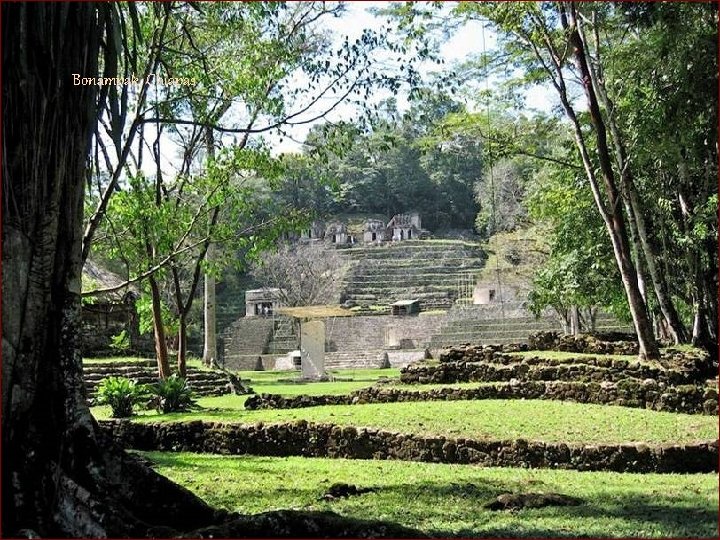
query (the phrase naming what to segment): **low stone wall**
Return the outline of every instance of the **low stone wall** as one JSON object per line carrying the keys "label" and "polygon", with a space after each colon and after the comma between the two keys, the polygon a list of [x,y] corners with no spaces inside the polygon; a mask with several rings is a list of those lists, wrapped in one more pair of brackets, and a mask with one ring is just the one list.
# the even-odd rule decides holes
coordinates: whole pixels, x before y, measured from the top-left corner
{"label": "low stone wall", "polygon": [[302,421],[290,423],[249,425],[210,423],[199,421],[175,423],[137,423],[126,421],[100,421],[101,428],[128,447],[142,450],[185,451],[232,455],[293,456],[362,459],[383,459],[466,464],[499,467],[548,468],[645,473],[710,473],[718,470],[718,446],[716,441],[685,445],[655,445],[637,444],[584,446],[575,444],[534,442],[520,439],[495,441],[433,437],[396,433],[367,428],[343,427],[330,424],[315,424]]}
{"label": "low stone wall", "polygon": [[[141,355],[154,354],[154,342],[151,334],[140,335],[138,328],[138,316],[133,302],[99,302],[91,304],[82,305],[80,334],[81,338],[81,351],[84,357]],[[129,340],[129,348],[121,350],[111,347],[114,337],[124,331],[127,335]]]}
{"label": "low stone wall", "polygon": [[504,359],[508,364],[481,362],[446,362],[436,366],[417,364],[401,369],[400,381],[407,384],[442,384],[451,383],[509,381],[513,379],[532,381],[537,380],[554,381],[558,380],[584,382],[599,381],[615,382],[630,378],[635,378],[641,380],[650,379],[668,384],[690,384],[705,379],[695,372],[657,368],[635,362],[631,363],[621,360],[608,360],[604,362],[595,359],[579,358],[555,363],[540,359],[530,359],[530,361],[518,357],[514,359]]}
{"label": "low stone wall", "polygon": [[642,408],[658,411],[680,413],[718,415],[718,395],[716,389],[692,385],[683,385],[674,387],[662,386],[650,380],[642,382],[628,379],[613,383],[593,383],[550,381],[516,381],[473,388],[444,388],[421,391],[372,387],[359,390],[347,395],[289,396],[266,394],[250,396],[245,403],[245,409],[280,409],[301,408],[326,405],[343,405],[421,401],[476,400],[491,399],[541,399]]}
{"label": "low stone wall", "polygon": [[452,347],[444,350],[439,354],[438,358],[441,363],[495,361],[496,359],[506,357],[501,353],[515,353],[530,350],[526,344],[481,345],[476,347],[470,344],[464,345]]}
{"label": "low stone wall", "polygon": [[582,353],[599,354],[635,355],[639,353],[639,346],[637,341],[604,341],[595,336],[589,334],[585,334],[576,336],[572,335],[560,335],[556,332],[552,331],[541,331],[529,336],[528,341],[531,350],[547,350]]}

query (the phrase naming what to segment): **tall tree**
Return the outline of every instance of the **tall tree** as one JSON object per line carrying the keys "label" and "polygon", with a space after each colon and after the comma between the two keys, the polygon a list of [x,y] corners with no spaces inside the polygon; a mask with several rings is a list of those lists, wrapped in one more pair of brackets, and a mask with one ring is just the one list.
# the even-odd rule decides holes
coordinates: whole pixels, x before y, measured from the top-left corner
{"label": "tall tree", "polygon": [[[549,80],[559,97],[563,110],[573,129],[576,145],[582,161],[597,208],[603,220],[613,246],[613,251],[627,297],[640,346],[640,356],[647,358],[659,358],[659,353],[646,303],[639,286],[637,266],[634,261],[627,226],[627,219],[623,212],[622,185],[623,176],[615,168],[605,120],[602,114],[598,97],[594,87],[586,53],[586,44],[577,26],[577,14],[574,2],[553,4],[462,4],[460,12],[470,16],[492,21],[505,36],[512,36],[512,41],[504,40],[509,52],[525,63],[526,69],[535,80]],[[588,133],[584,117],[578,114],[571,94],[572,66],[574,60],[575,72],[581,81],[589,113],[588,117],[592,132]]]}
{"label": "tall tree", "polygon": [[[2,536],[92,537],[144,535],[153,524],[188,528],[213,520],[213,510],[133,460],[108,441],[99,444],[96,426],[87,405],[78,345],[82,259],[82,205],[91,137],[96,126],[97,84],[73,85],[73,74],[97,78],[99,53],[118,38],[119,7],[111,4],[46,4],[19,3],[2,5],[3,55],[3,269]],[[102,75],[111,76],[113,54],[105,56]],[[166,512],[174,503],[183,516]],[[131,5],[121,15],[133,17]]]}

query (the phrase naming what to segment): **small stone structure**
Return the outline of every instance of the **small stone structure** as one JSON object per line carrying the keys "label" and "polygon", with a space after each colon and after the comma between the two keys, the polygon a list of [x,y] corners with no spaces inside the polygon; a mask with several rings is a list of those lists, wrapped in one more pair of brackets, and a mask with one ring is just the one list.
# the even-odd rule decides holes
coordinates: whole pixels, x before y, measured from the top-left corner
{"label": "small stone structure", "polygon": [[420,313],[420,302],[416,298],[411,300],[401,300],[394,302],[391,306],[391,314],[394,316],[401,316],[416,315]]}
{"label": "small stone structure", "polygon": [[473,305],[486,305],[507,302],[515,302],[523,297],[517,287],[505,284],[501,285],[497,281],[493,282],[479,282],[475,284],[472,295]]}
{"label": "small stone structure", "polygon": [[[139,332],[139,322],[135,304],[135,296],[129,292],[122,301],[103,301],[82,305],[81,349],[84,356],[102,356],[125,355],[129,353],[148,353],[153,351],[152,339],[143,339]],[[127,337],[127,348],[119,349],[111,347],[112,341],[124,332]]]}
{"label": "small stone structure", "polygon": [[301,231],[300,236],[300,241],[307,241],[320,240],[324,239],[325,235],[326,228],[325,224],[321,221],[313,221],[309,227]]}
{"label": "small stone structure", "polygon": [[[98,294],[83,302],[81,313],[81,350],[84,357],[136,354],[155,354],[152,334],[140,335],[136,302],[139,297],[139,290],[131,285],[112,291]],[[89,260],[83,266],[83,288],[88,289],[104,289],[121,286],[125,281],[122,277]],[[124,331],[127,348],[119,348],[110,346]]]}
{"label": "small stone structure", "polygon": [[325,240],[331,244],[337,246],[352,245],[356,243],[354,235],[350,234],[347,224],[342,222],[333,222],[325,229]]}
{"label": "small stone structure", "polygon": [[386,234],[392,241],[398,241],[420,239],[423,232],[421,225],[421,220],[418,212],[413,212],[406,214],[396,214],[386,226]]}
{"label": "small stone structure", "polygon": [[364,228],[363,239],[364,243],[383,243],[386,239],[385,233],[386,229],[386,226],[384,221],[376,219],[370,219],[365,222]]}
{"label": "small stone structure", "polygon": [[247,290],[245,294],[246,310],[246,317],[261,316],[272,316],[276,309],[282,306],[281,297],[281,290],[277,288],[267,288],[261,289]]}

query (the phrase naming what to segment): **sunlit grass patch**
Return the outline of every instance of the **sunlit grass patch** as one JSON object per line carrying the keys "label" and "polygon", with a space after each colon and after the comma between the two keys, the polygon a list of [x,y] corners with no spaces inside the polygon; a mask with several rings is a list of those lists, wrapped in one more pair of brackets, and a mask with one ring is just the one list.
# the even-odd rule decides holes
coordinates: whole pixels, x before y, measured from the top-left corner
{"label": "sunlit grass patch", "polygon": [[[242,513],[254,513],[278,509],[331,510],[347,516],[394,521],[439,536],[548,537],[571,536],[607,537],[717,537],[718,478],[715,474],[693,475],[623,474],[618,473],[488,468],[464,465],[311,458],[227,457],[181,453],[145,453],[156,464],[159,472],[187,487],[213,505]],[[506,512],[490,512],[481,505],[502,492],[557,492],[584,499],[584,504],[572,507],[553,507]],[[329,485],[339,482],[377,489],[372,493],[331,501],[320,500]]]}
{"label": "sunlit grass patch", "polygon": [[[537,400],[497,400],[410,402],[379,404],[324,406],[278,410],[243,410],[245,396],[222,396],[218,398],[204,398],[199,402],[210,409],[162,415],[146,410],[136,417],[137,421],[168,421],[201,420],[246,423],[306,420],[312,422],[375,428],[418,435],[481,439],[523,439],[539,441],[596,444],[634,442],[659,443],[686,443],[716,439],[718,431],[717,417],[670,413],[613,406]],[[108,412],[94,409],[98,418],[107,418]]]}

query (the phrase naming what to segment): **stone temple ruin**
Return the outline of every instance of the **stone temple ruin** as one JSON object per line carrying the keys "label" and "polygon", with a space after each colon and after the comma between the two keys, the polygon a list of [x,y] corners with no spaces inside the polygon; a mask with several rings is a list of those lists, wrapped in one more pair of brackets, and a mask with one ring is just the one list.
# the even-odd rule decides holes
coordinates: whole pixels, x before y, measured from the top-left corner
{"label": "stone temple ruin", "polygon": [[394,241],[410,240],[415,239],[420,239],[423,232],[421,225],[420,216],[415,212],[410,214],[398,214],[393,217],[387,225],[385,236]]}
{"label": "stone temple ruin", "polygon": [[[337,303],[353,316],[324,318],[324,369],[376,367],[401,367],[438,353],[442,348],[466,344],[502,344],[526,342],[530,334],[540,331],[563,331],[562,323],[550,312],[537,319],[526,307],[535,261],[523,259],[519,265],[514,257],[507,257],[505,251],[525,253],[534,251],[529,239],[517,238],[507,245],[488,249],[476,242],[437,239],[432,242],[418,241],[430,234],[421,227],[420,216],[411,213],[394,216],[389,222],[378,219],[366,219],[362,222],[334,222],[328,225],[315,222],[297,241],[322,242],[344,248],[338,252],[346,261]],[[247,292],[246,316],[237,318],[224,332],[224,364],[230,369],[286,369],[302,371],[301,326],[285,315],[270,293],[253,289]],[[608,314],[599,314],[595,322],[597,331],[631,331]]]}
{"label": "stone temple ruin", "polygon": [[263,289],[247,290],[245,293],[245,302],[246,306],[245,313],[245,317],[264,316],[272,316],[277,308],[282,307],[281,294],[280,289],[274,288],[267,288]]}
{"label": "stone temple ruin", "polygon": [[[503,250],[524,253],[532,249],[519,238],[512,246],[489,249],[475,242],[437,239],[432,242],[421,241],[430,234],[423,229],[419,214],[398,214],[389,221],[371,218],[323,223],[317,221],[295,237],[296,242],[323,242],[328,246],[343,247],[337,252],[344,261],[338,295],[333,303],[351,316],[317,318],[325,330],[312,333],[323,336],[323,369],[394,366],[400,367],[438,353],[440,349],[465,343],[500,344],[525,342],[530,334],[540,331],[563,331],[565,327],[550,313],[536,319],[525,306],[530,283],[527,271],[533,265],[526,261],[519,265],[505,255]],[[244,291],[240,290],[220,307],[224,316],[218,327],[219,363],[232,370],[279,369],[303,371],[302,323],[286,313],[281,289],[258,288],[250,281]],[[130,336],[130,350],[152,354],[152,335],[138,336],[136,311],[127,298],[117,298],[106,304],[99,301],[83,308],[85,354],[108,354],[111,341],[124,330]],[[595,329],[602,331],[628,331],[612,317],[599,313]],[[201,341],[193,350],[202,349]],[[321,348],[314,346],[315,356]]]}
{"label": "stone temple ruin", "polygon": [[372,218],[366,220],[361,224],[353,224],[339,219],[326,223],[319,221],[313,221],[309,227],[297,233],[289,233],[283,236],[287,241],[310,242],[323,241],[330,245],[338,247],[349,247],[359,244],[381,244],[387,242],[394,242],[425,239],[430,236],[430,232],[422,228],[420,215],[416,212],[397,214],[387,222],[382,219]]}

